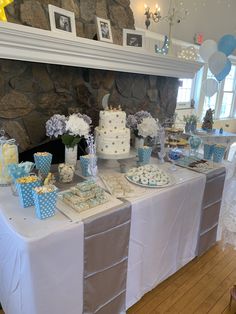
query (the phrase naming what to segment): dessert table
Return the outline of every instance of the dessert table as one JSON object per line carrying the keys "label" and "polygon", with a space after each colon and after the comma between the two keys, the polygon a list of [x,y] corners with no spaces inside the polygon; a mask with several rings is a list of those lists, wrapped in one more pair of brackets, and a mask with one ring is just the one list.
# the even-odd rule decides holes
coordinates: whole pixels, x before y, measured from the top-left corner
{"label": "dessert table", "polygon": [[[33,207],[21,209],[17,198],[12,196],[10,188],[6,187],[0,189],[0,297],[3,308],[7,314],[62,314],[66,313],[71,314],[83,312],[83,283],[84,261],[84,223],[87,217],[72,221],[59,212],[53,217],[44,221],[36,219]],[[154,189],[143,188],[143,193],[127,199],[132,204],[126,289],[126,309],[138,301],[143,295],[195,257],[200,222],[201,206],[206,179],[205,175],[181,168],[172,173],[175,183],[170,187]],[[112,173],[120,169],[111,165],[100,171]],[[165,170],[169,168],[169,164],[162,166]],[[104,205],[104,213],[108,208]],[[91,218],[94,213],[90,210]]]}

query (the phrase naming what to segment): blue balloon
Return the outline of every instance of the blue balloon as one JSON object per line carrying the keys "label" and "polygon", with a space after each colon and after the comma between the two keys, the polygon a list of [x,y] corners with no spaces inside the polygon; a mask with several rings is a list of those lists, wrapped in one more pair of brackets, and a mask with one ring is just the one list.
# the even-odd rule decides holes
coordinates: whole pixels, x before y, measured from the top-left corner
{"label": "blue balloon", "polygon": [[219,82],[225,79],[225,78],[229,73],[231,69],[231,62],[228,58],[227,61],[227,62],[224,68],[219,74],[215,75],[215,77]]}
{"label": "blue balloon", "polygon": [[218,43],[218,51],[220,51],[224,53],[227,56],[231,55],[236,48],[236,37],[233,35],[227,34],[220,38],[220,39]]}

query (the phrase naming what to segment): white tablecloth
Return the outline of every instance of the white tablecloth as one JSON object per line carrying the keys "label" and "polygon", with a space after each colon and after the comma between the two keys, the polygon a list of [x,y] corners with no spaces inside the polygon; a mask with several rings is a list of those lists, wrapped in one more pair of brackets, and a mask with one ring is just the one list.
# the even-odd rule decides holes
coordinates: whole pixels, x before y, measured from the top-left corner
{"label": "white tablecloth", "polygon": [[[83,222],[73,223],[59,213],[54,217],[44,221],[36,219],[32,208],[20,209],[17,198],[11,196],[10,188],[0,188],[0,300],[7,314],[65,314],[82,313],[83,267]],[[171,187],[163,189],[148,189],[145,194],[130,200],[132,205],[131,236],[130,240],[127,285],[127,308],[136,302],[145,293],[189,261],[194,258],[200,217],[201,201],[205,184],[205,176],[180,167],[174,175],[177,183]]]}
{"label": "white tablecloth", "polygon": [[205,176],[179,168],[174,177],[179,184],[167,189],[160,190],[152,195],[143,197],[141,199],[132,201],[131,233],[130,240],[128,267],[127,290],[127,309],[138,301],[144,294],[152,289],[159,283],[168,277],[196,256],[195,252],[197,243],[201,211],[201,202],[203,195],[205,184]]}
{"label": "white tablecloth", "polygon": [[16,197],[11,196],[10,188],[5,187],[0,189],[0,301],[6,314],[51,314],[55,313],[60,314],[75,314],[82,313],[82,305],[83,291],[82,287],[83,269],[83,223],[80,222],[75,224],[71,223],[60,213],[50,219],[43,221],[36,219],[33,208],[29,208],[21,209],[19,205]]}

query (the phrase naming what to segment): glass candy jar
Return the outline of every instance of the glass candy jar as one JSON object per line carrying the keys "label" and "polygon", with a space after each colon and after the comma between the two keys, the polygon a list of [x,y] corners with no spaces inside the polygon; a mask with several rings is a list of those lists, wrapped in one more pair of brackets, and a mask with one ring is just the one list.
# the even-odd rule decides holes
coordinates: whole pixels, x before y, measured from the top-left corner
{"label": "glass candy jar", "polygon": [[10,185],[12,181],[12,179],[8,171],[8,165],[15,163],[13,164],[15,164],[19,162],[18,153],[18,147],[17,147],[15,139],[7,139],[4,135],[5,131],[0,131],[0,186],[3,186]]}

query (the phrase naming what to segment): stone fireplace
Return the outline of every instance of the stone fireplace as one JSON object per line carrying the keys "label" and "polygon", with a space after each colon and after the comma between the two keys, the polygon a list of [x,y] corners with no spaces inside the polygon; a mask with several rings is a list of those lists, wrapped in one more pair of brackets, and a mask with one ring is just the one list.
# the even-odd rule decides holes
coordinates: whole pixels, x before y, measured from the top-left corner
{"label": "stone fireplace", "polygon": [[[87,114],[92,118],[94,128],[98,123],[99,112],[102,108],[102,99],[106,94],[110,94],[109,104],[113,106],[121,105],[128,115],[142,109],[150,111],[153,116],[162,120],[173,116],[175,110],[178,87],[178,82],[177,78],[94,69],[87,68],[12,60],[0,59],[0,126],[4,128],[10,137],[16,138],[21,152],[27,151],[48,141],[45,134],[45,122],[53,113],[67,114],[78,111]],[[115,44],[122,44],[122,28],[134,29],[134,21],[129,0],[50,0],[40,0],[36,1],[22,0],[15,0],[7,9],[8,21],[29,26],[45,29],[49,29],[48,8],[48,3],[56,5],[75,12],[76,19],[77,35],[92,39],[96,34],[96,28],[94,20],[94,15],[110,19]]]}
{"label": "stone fireplace", "polygon": [[102,99],[106,94],[110,94],[109,100],[109,104],[115,107],[119,105],[125,110],[127,114],[134,113],[140,109],[150,111],[153,116],[163,120],[167,117],[172,117],[175,110],[178,85],[178,79],[172,78],[98,70],[36,63],[7,60],[0,60],[0,125],[5,129],[9,136],[16,138],[21,151],[27,150],[42,143],[46,140],[45,131],[45,122],[53,114],[58,113],[66,115],[73,112],[79,112],[88,114],[92,118],[94,128],[98,123],[99,112],[102,108]]}

